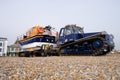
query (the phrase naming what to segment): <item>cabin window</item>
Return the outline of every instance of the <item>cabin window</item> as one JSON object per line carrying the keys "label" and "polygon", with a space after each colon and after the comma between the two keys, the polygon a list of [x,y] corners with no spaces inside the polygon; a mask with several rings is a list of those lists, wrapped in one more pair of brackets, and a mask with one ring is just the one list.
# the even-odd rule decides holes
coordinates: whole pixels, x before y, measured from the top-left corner
{"label": "cabin window", "polygon": [[2,43],[0,43],[0,48],[2,45]]}
{"label": "cabin window", "polygon": [[19,51],[19,48],[16,48],[16,51]]}
{"label": "cabin window", "polygon": [[14,51],[14,48],[11,48],[11,51]]}
{"label": "cabin window", "polygon": [[2,48],[0,48],[0,52],[2,52]]}

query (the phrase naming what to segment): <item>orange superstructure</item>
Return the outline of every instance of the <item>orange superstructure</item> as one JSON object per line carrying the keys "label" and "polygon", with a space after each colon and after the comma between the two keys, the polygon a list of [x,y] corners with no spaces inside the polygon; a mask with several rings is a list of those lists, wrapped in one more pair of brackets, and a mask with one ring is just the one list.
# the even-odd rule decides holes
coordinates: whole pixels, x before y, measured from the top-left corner
{"label": "orange superstructure", "polygon": [[[44,26],[46,27],[41,26],[37,25],[39,26],[35,26],[30,29],[24,34],[23,39],[23,40],[27,38],[32,37],[39,34],[40,35],[44,35],[55,36],[57,40],[58,36],[58,32],[53,30],[52,30],[50,26]],[[21,40],[21,39],[20,38],[20,40]]]}
{"label": "orange superstructure", "polygon": [[34,35],[40,34],[44,34],[45,30],[43,27],[39,26],[35,26],[33,27],[28,31],[26,32],[26,36],[29,37],[36,36]]}

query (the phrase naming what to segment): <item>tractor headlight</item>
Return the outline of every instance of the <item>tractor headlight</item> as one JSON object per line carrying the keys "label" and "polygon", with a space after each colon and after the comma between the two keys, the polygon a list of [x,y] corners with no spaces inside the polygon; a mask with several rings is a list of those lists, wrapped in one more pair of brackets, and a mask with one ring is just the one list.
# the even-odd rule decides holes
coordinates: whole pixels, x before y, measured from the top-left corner
{"label": "tractor headlight", "polygon": [[65,39],[65,42],[68,42],[68,39]]}
{"label": "tractor headlight", "polygon": [[110,41],[110,44],[114,44],[113,41]]}
{"label": "tractor headlight", "polygon": [[114,37],[111,33],[110,35],[110,38],[113,39],[114,39]]}

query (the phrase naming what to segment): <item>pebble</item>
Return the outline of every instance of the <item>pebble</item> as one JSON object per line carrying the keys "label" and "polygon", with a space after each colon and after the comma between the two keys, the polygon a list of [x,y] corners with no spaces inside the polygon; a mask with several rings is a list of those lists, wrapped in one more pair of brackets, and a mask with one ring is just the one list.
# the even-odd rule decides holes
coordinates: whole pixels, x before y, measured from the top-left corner
{"label": "pebble", "polygon": [[102,56],[96,56],[98,57],[92,56],[60,56],[42,57],[29,57],[31,58],[23,57],[0,57],[0,80],[120,80],[120,54],[108,54],[110,55]]}

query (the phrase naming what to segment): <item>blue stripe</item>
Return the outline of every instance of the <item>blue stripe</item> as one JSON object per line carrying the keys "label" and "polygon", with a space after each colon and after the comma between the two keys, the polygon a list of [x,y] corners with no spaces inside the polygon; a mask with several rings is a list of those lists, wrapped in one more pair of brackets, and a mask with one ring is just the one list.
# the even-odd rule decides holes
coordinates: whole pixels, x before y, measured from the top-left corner
{"label": "blue stripe", "polygon": [[34,38],[30,40],[27,40],[23,42],[20,42],[20,45],[24,45],[36,42],[42,42],[51,43],[55,43],[55,38],[54,37],[50,38],[52,37],[45,37],[41,38]]}

